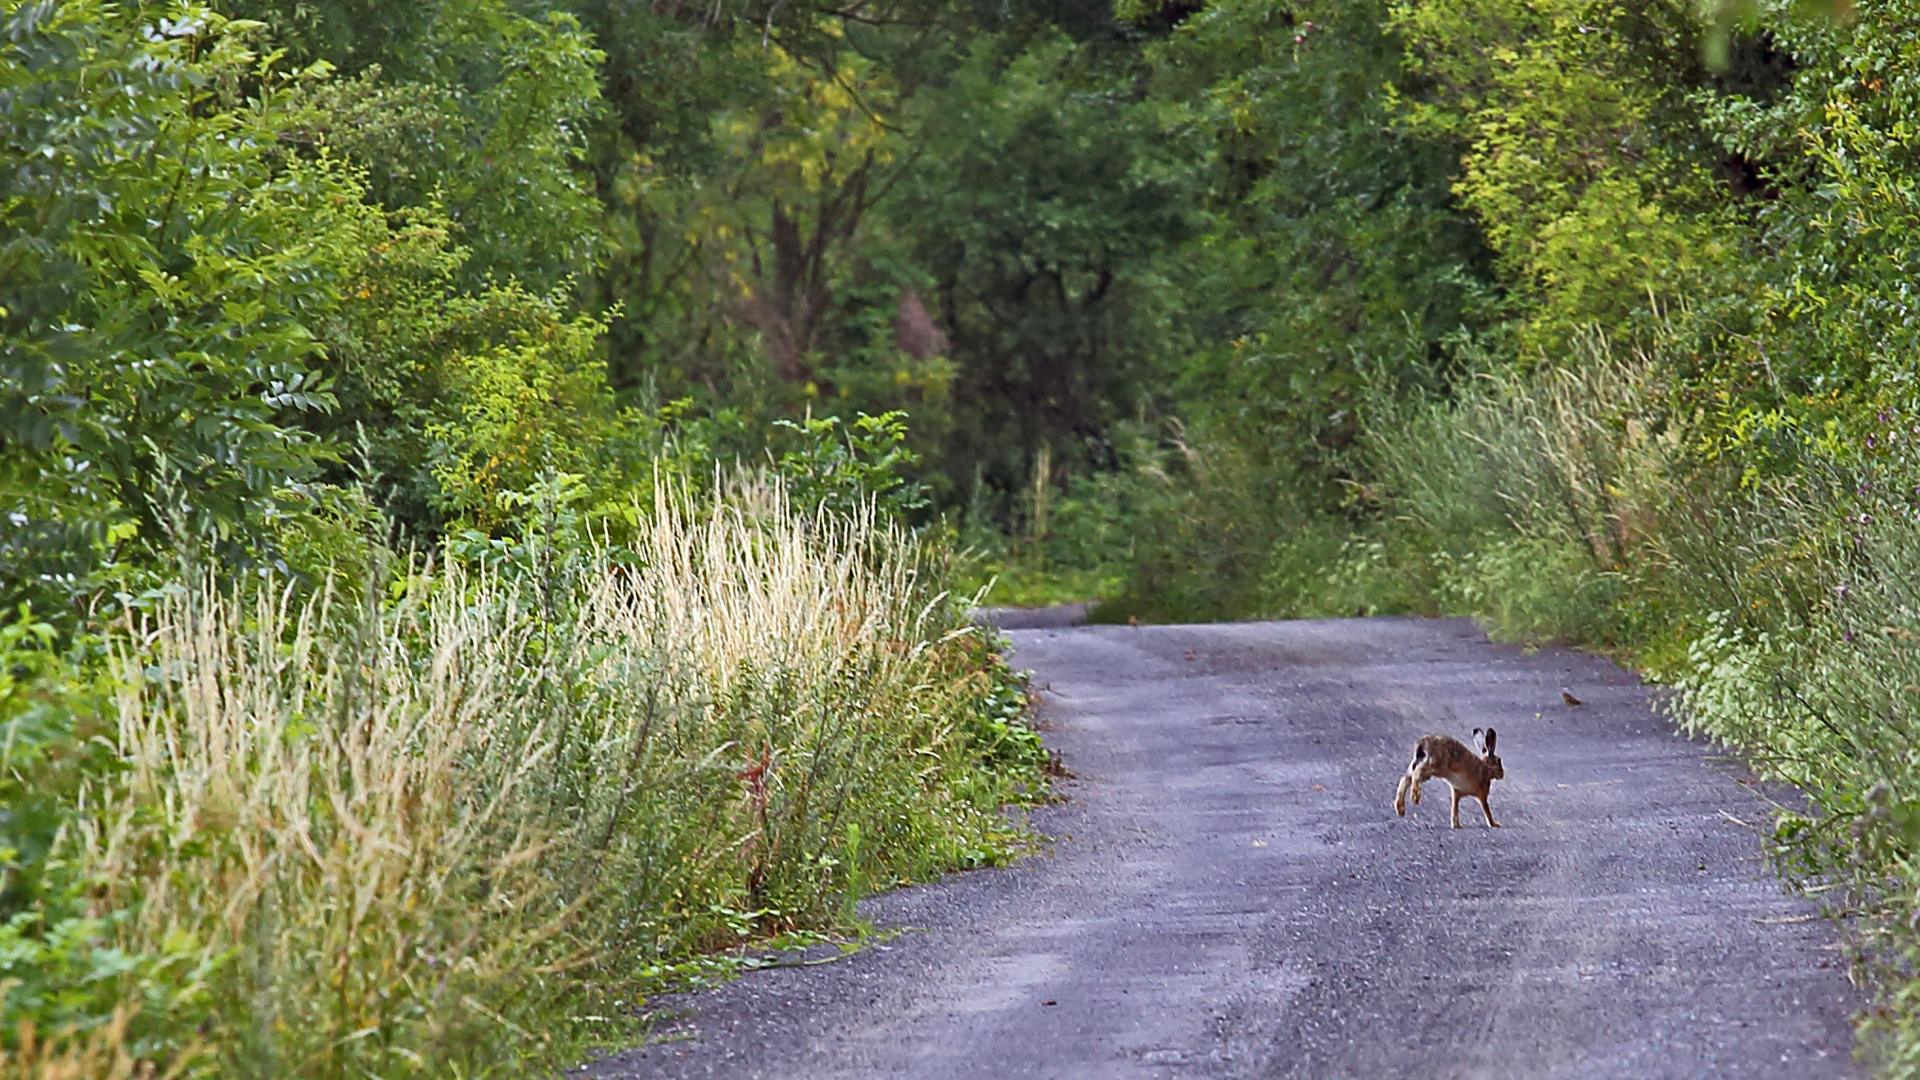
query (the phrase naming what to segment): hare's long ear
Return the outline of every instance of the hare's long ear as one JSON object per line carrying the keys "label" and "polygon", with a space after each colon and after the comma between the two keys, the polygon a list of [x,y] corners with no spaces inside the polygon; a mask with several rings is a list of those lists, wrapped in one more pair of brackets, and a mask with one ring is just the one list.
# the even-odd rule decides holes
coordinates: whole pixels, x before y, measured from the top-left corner
{"label": "hare's long ear", "polygon": [[1484,742],[1483,729],[1479,728],[1474,728],[1472,734],[1472,741],[1477,752],[1484,753]]}
{"label": "hare's long ear", "polygon": [[1485,730],[1484,741],[1484,755],[1491,756],[1495,753],[1496,741],[1496,732],[1491,727]]}

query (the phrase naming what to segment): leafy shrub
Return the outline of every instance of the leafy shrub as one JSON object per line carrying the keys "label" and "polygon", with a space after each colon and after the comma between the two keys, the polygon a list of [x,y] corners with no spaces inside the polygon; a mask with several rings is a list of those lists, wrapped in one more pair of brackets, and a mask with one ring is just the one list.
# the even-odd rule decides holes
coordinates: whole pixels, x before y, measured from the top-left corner
{"label": "leafy shrub", "polygon": [[[86,638],[71,655],[55,651],[56,630],[23,607],[13,623],[0,628],[0,1019],[0,1054],[16,1054],[23,1067],[64,1058],[150,1061],[178,1054],[186,1047],[168,1032],[188,1031],[204,1013],[206,981],[224,958],[187,937],[173,936],[146,951],[118,949],[109,943],[115,926],[134,916],[131,910],[97,914],[90,900],[99,881],[61,855],[66,834],[85,825],[84,797],[112,779],[120,763],[110,750],[105,717],[111,690],[87,658],[101,643]],[[84,1033],[112,1029],[108,1043],[95,1046]]]}
{"label": "leafy shrub", "polygon": [[54,651],[55,630],[23,605],[13,622],[0,627],[0,791],[0,917],[9,917],[39,902],[45,889],[46,857],[71,812],[78,789],[87,775],[104,771],[106,763],[82,723],[99,706],[79,667]]}
{"label": "leafy shrub", "polygon": [[320,345],[311,328],[325,319],[379,212],[363,204],[355,178],[331,161],[283,160],[279,139],[300,122],[291,102],[300,83],[320,73],[281,71],[249,44],[260,27],[202,7],[67,0],[59,3],[8,3],[0,12],[8,33],[0,68],[0,140],[18,157],[0,213],[0,296],[0,506],[11,524],[0,547],[0,603],[35,598],[45,615],[66,618],[93,586],[92,571],[121,557],[125,547],[178,541],[210,545],[230,561],[248,561],[251,526],[286,485],[311,476],[330,451],[298,428],[300,415],[330,407],[333,399],[309,366]]}
{"label": "leafy shrub", "polygon": [[861,412],[850,423],[833,416],[815,418],[810,415],[798,422],[776,419],[768,453],[794,504],[808,510],[825,509],[838,514],[859,513],[870,502],[881,520],[903,522],[919,514],[929,503],[924,484],[908,475],[919,459],[907,446],[907,414],[891,410],[876,417]]}

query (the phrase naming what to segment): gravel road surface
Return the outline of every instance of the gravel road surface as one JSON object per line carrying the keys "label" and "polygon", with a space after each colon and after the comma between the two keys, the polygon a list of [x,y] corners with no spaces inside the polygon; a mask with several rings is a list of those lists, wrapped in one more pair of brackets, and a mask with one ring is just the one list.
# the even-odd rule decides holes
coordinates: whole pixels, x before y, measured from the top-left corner
{"label": "gravel road surface", "polygon": [[[1156,627],[1099,626],[1011,631],[1016,665],[1035,670],[1047,737],[1075,776],[1060,787],[1066,801],[1037,813],[1047,851],[1013,868],[962,875],[876,899],[863,909],[879,926],[910,928],[887,943],[830,963],[765,970],[672,1002],[652,1044],[609,1057],[586,1071],[602,1077],[1430,1077],[1810,1078],[1864,1075],[1851,1056],[1850,1016],[1865,1004],[1846,978],[1831,928],[1775,884],[1749,827],[1765,813],[1741,770],[1673,732],[1632,674],[1596,658],[1552,648],[1527,656],[1460,620],[1362,619]],[[1448,829],[1444,783],[1400,820],[1389,801],[1418,736],[1496,726],[1507,777],[1492,788],[1497,830],[1467,804],[1459,831]],[[1586,704],[1564,705],[1563,685]]]}

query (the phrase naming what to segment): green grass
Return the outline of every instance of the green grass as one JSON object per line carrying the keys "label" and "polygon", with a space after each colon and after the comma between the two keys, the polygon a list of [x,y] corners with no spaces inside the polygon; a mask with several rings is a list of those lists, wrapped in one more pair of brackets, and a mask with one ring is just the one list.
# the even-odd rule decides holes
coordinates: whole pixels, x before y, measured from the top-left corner
{"label": "green grass", "polygon": [[981,605],[1030,608],[1078,602],[1094,602],[1119,592],[1125,580],[1125,567],[1110,566],[1090,568],[1037,566],[1014,561],[991,561],[973,568],[967,584],[977,583],[974,591],[984,588]]}

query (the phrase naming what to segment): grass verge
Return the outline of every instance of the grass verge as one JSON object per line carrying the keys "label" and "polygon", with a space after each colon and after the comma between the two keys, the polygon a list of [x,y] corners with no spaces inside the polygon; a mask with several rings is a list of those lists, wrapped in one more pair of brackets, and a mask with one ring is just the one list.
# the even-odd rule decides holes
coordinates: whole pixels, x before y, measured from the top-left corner
{"label": "grass verge", "polygon": [[661,487],[629,547],[547,545],[529,557],[384,564],[316,591],[195,574],[152,595],[82,647],[59,651],[26,614],[9,628],[0,703],[7,728],[4,921],[0,926],[0,1077],[195,1075],[328,1078],[522,1074],[563,1064],[596,1038],[596,1018],[624,1016],[697,957],[762,937],[845,924],[859,895],[1013,855],[1025,836],[1001,808],[1039,791],[1044,754],[1024,719],[1024,691],[944,586],[945,557],[868,514],[797,513],[777,485],[744,481],[709,499]]}

